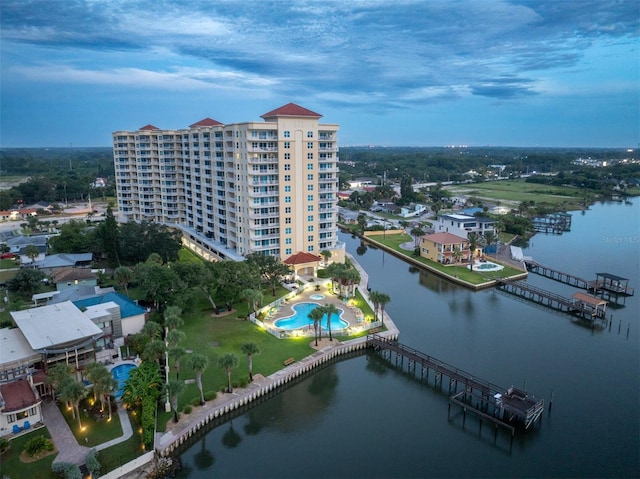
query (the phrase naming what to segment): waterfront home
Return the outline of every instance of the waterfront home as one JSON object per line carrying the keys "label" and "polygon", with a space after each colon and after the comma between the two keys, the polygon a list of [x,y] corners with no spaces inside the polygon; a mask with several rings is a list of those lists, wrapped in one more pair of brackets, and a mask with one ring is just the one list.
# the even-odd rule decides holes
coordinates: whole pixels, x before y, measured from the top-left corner
{"label": "waterfront home", "polygon": [[483,235],[487,232],[496,233],[496,221],[492,219],[488,218],[472,216],[461,214],[441,214],[433,224],[435,232],[447,232],[462,237],[467,238],[469,233],[474,232]]}
{"label": "waterfront home", "polygon": [[420,256],[442,264],[455,264],[454,252],[460,251],[462,255],[460,259],[468,261],[471,254],[468,241],[465,237],[458,236],[447,232],[440,232],[423,236],[420,242]]}

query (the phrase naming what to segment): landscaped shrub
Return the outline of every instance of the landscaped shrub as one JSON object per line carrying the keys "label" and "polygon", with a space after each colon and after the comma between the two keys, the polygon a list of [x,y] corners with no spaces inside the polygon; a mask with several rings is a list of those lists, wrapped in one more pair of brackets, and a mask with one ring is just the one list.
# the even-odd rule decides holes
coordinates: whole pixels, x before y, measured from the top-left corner
{"label": "landscaped shrub", "polygon": [[91,475],[91,478],[94,479],[98,478],[101,466],[100,462],[98,460],[97,456],[98,454],[95,448],[90,450],[85,459],[85,464]]}
{"label": "landscaped shrub", "polygon": [[70,463],[62,462],[52,463],[52,471],[59,477],[66,479],[82,479],[82,474],[78,465]]}
{"label": "landscaped shrub", "polygon": [[155,427],[155,419],[156,401],[155,397],[145,396],[142,400],[142,414],[141,425],[143,429],[143,442],[146,448],[150,451],[153,447],[154,441],[153,439]]}
{"label": "landscaped shrub", "polygon": [[4,438],[0,438],[0,453],[3,453],[9,449],[9,442],[8,440]]}
{"label": "landscaped shrub", "polygon": [[248,382],[248,378],[241,378],[239,382],[239,387],[241,388],[245,388],[247,386]]}
{"label": "landscaped shrub", "polygon": [[186,405],[183,410],[184,413],[186,414],[190,414],[192,411],[192,406],[190,405]]}
{"label": "landscaped shrub", "polygon": [[24,451],[28,456],[33,457],[43,452],[53,450],[53,444],[51,440],[46,438],[42,435],[34,437],[27,441]]}
{"label": "landscaped shrub", "polygon": [[195,407],[196,407],[200,405],[200,398],[198,397],[196,398],[195,398],[191,401],[191,405]]}
{"label": "landscaped shrub", "polygon": [[204,397],[205,401],[207,401],[214,400],[217,396],[217,392],[215,391],[207,391],[204,393]]}

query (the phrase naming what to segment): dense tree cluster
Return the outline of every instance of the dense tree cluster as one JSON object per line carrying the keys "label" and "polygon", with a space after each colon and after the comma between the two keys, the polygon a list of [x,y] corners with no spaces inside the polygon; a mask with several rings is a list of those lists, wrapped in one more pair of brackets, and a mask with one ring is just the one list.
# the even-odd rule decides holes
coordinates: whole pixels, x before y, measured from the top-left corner
{"label": "dense tree cluster", "polygon": [[[29,177],[28,181],[22,183],[7,190],[0,191],[0,210],[7,209],[20,202],[26,206],[41,201],[53,203],[64,203],[76,200],[85,200],[90,196],[94,198],[115,195],[113,156],[111,148],[87,148],[81,149],[67,148],[37,149],[0,149],[0,172],[4,176]],[[98,177],[107,179],[107,187],[97,188],[92,185]]]}

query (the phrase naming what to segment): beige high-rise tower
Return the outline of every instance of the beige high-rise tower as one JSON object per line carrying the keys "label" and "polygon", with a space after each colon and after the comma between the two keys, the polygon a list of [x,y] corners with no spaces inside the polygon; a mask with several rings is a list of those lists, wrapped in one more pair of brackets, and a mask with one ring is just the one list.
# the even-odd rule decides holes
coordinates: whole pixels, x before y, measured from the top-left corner
{"label": "beige high-rise tower", "polygon": [[263,122],[223,124],[208,118],[193,124],[186,129],[163,130],[150,124],[136,131],[119,131],[112,133],[119,215],[121,220],[148,220],[163,223],[182,230],[184,243],[209,259],[240,259],[247,254],[256,252],[285,259],[299,252],[318,255],[325,250],[331,251],[333,260],[343,261],[345,248],[337,237],[338,150],[337,139],[338,125],[319,123],[321,115],[292,103],[262,115]]}

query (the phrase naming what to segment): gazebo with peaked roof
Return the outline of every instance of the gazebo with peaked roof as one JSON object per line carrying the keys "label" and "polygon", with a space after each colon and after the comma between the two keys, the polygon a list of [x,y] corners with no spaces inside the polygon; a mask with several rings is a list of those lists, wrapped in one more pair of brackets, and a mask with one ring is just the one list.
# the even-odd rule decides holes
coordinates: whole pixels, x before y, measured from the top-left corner
{"label": "gazebo with peaked roof", "polygon": [[309,253],[303,252],[299,252],[290,256],[283,261],[285,265],[291,266],[296,276],[309,275],[315,276],[322,257]]}

